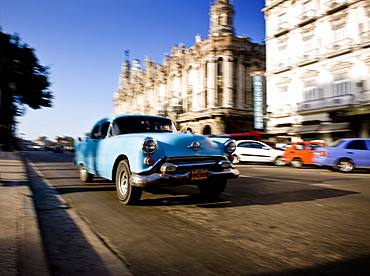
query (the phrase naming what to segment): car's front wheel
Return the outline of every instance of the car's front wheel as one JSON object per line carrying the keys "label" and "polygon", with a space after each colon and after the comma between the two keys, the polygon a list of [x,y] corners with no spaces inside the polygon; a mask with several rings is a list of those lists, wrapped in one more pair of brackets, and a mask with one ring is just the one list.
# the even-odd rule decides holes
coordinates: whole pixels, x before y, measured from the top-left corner
{"label": "car's front wheel", "polygon": [[214,180],[204,181],[200,182],[197,184],[198,188],[203,195],[208,196],[217,196],[223,193],[226,188],[227,184],[227,180],[221,179],[223,180]]}
{"label": "car's front wheel", "polygon": [[94,175],[88,172],[83,165],[80,165],[79,167],[79,171],[80,179],[81,181],[86,183],[91,182],[92,182]]}
{"label": "car's front wheel", "polygon": [[121,203],[127,205],[135,203],[139,201],[141,197],[142,193],[142,189],[138,187],[132,186],[130,183],[130,179],[131,173],[129,165],[127,160],[122,160],[118,165],[116,173],[116,189],[118,198]]}
{"label": "car's front wheel", "polygon": [[338,171],[343,172],[349,172],[353,170],[354,168],[353,164],[352,163],[349,159],[342,159],[338,162],[337,167]]}
{"label": "car's front wheel", "polygon": [[295,158],[290,162],[292,163],[290,163],[292,167],[297,168],[301,168],[303,165],[303,163],[301,159],[299,158]]}

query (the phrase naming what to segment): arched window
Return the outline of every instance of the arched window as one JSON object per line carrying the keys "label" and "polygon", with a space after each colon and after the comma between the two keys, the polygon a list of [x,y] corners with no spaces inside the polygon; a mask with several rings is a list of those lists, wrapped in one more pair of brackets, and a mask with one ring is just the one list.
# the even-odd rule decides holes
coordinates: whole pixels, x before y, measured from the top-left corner
{"label": "arched window", "polygon": [[217,106],[222,106],[223,104],[223,89],[221,85],[218,85],[217,90]]}
{"label": "arched window", "polygon": [[222,76],[223,71],[222,68],[223,63],[223,59],[220,57],[217,61],[217,74],[218,76]]}
{"label": "arched window", "polygon": [[203,134],[202,132],[203,135],[211,134],[211,127],[208,125],[206,125],[203,130]]}

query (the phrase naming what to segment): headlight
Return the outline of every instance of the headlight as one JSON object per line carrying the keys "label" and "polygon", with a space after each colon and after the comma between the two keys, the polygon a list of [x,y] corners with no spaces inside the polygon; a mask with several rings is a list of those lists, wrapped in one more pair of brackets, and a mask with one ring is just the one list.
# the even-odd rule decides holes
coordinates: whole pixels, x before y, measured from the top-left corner
{"label": "headlight", "polygon": [[230,154],[234,152],[236,148],[236,144],[234,140],[229,140],[224,143],[224,148],[226,153],[230,153]]}
{"label": "headlight", "polygon": [[151,154],[155,152],[157,148],[157,143],[155,139],[150,137],[146,137],[148,138],[145,138],[142,144],[142,150],[147,154]]}

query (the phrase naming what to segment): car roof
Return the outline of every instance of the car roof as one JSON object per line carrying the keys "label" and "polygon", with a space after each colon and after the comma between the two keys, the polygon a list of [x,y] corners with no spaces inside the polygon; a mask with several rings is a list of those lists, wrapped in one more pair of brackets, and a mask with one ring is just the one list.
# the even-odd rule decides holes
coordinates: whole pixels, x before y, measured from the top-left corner
{"label": "car roof", "polygon": [[370,140],[370,138],[342,138],[337,140],[343,140],[347,141],[352,140]]}
{"label": "car roof", "polygon": [[253,142],[264,143],[262,141],[252,140],[236,140],[237,143],[244,142]]}
{"label": "car roof", "polygon": [[319,141],[298,141],[300,142],[295,142],[290,145],[294,145],[300,143],[316,143],[325,144],[323,142]]}
{"label": "car roof", "polygon": [[126,114],[122,115],[122,114],[120,115],[114,115],[108,116],[104,118],[101,119],[95,123],[95,125],[101,123],[101,122],[105,122],[109,121],[111,122],[119,118],[130,117],[141,117],[158,118],[171,120],[170,118],[158,116],[153,115],[135,114]]}

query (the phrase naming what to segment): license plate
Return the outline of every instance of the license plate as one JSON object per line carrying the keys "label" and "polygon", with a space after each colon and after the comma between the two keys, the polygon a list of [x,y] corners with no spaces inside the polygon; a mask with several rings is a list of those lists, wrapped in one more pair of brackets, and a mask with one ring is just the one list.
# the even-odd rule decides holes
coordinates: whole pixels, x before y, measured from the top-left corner
{"label": "license plate", "polygon": [[207,179],[208,177],[208,170],[195,170],[191,172],[191,180],[198,180]]}

